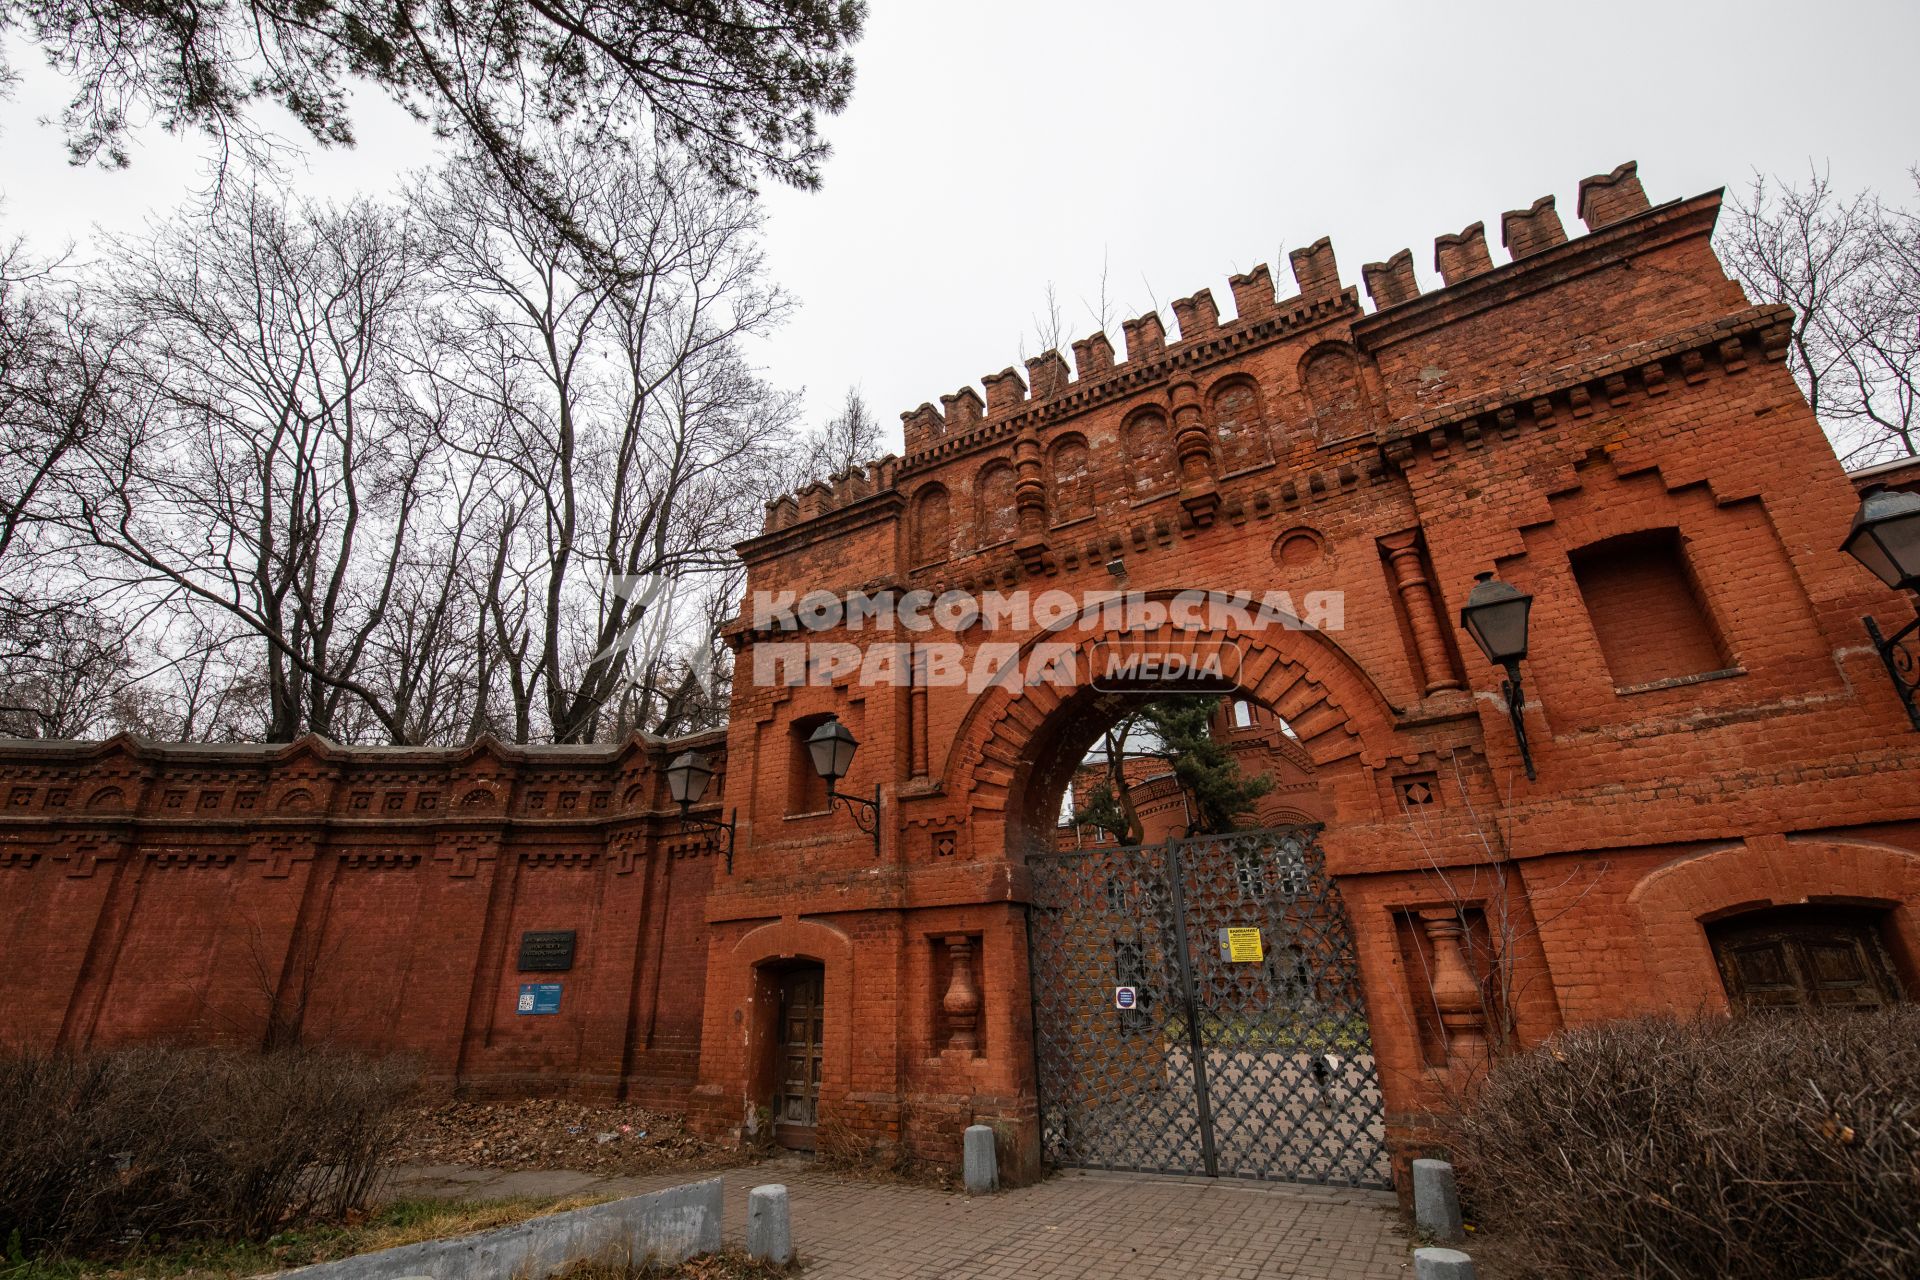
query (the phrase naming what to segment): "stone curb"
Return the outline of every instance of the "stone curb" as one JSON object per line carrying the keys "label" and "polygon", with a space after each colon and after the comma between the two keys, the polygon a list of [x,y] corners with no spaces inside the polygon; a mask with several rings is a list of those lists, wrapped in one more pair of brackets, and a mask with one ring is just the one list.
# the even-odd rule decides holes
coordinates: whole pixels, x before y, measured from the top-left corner
{"label": "stone curb", "polygon": [[713,1179],[531,1219],[523,1223],[468,1236],[408,1245],[277,1273],[275,1280],[382,1280],[540,1280],[579,1260],[604,1255],[635,1262],[678,1263],[695,1254],[717,1252],[722,1246],[723,1181]]}

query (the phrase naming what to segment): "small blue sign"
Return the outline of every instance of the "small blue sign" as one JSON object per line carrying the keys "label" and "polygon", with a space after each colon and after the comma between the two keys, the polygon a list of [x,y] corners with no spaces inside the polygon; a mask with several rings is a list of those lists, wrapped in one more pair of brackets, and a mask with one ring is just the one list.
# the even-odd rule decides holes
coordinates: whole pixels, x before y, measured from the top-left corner
{"label": "small blue sign", "polygon": [[1124,985],[1115,987],[1115,996],[1114,1001],[1116,1009],[1123,1010],[1131,1010],[1137,1007],[1137,997],[1136,988]]}
{"label": "small blue sign", "polygon": [[527,983],[520,984],[516,1012],[520,1015],[550,1015],[559,1013],[563,983]]}

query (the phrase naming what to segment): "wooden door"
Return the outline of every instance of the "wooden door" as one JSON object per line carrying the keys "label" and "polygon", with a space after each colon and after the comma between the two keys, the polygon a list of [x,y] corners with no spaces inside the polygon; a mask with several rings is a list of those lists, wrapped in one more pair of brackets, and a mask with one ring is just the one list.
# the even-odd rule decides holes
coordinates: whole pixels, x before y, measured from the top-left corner
{"label": "wooden door", "polygon": [[1794,908],[1733,918],[1711,927],[1709,933],[1731,1004],[1739,1011],[1818,1009],[1877,1009],[1902,998],[1872,913],[1834,909]]}
{"label": "wooden door", "polygon": [[777,1076],[773,1106],[776,1143],[787,1148],[814,1150],[821,1075],[823,1004],[823,972],[818,966],[790,970],[780,976],[780,1032],[776,1065]]}

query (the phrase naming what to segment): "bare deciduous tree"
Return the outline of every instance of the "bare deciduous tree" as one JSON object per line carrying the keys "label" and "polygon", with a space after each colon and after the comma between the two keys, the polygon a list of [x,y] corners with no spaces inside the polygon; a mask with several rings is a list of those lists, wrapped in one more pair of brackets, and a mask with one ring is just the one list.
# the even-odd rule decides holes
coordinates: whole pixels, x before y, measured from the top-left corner
{"label": "bare deciduous tree", "polygon": [[609,159],[582,142],[549,143],[547,163],[568,180],[551,194],[606,252],[586,258],[528,205],[484,181],[470,164],[451,165],[416,197],[430,219],[449,311],[435,375],[477,408],[453,443],[493,480],[485,595],[488,703],[497,680],[510,709],[512,738],[583,741],[614,729],[624,692],[652,660],[637,646],[665,639],[654,606],[688,577],[728,567],[732,543],[754,530],[767,485],[784,459],[792,406],[746,366],[738,342],[777,323],[788,309],[785,295],[766,283],[756,240],[760,217],[751,199],[706,180],[685,158]]}
{"label": "bare deciduous tree", "polygon": [[487,731],[518,741],[584,741],[713,727],[724,717],[730,657],[718,634],[743,585],[733,544],[758,531],[764,504],[805,472],[838,471],[877,452],[879,430],[855,391],[822,434],[795,439],[792,398],[771,388],[745,360],[741,341],[779,322],[789,303],[764,277],[753,197],[713,180],[694,157],[532,141],[560,182],[546,196],[590,234],[586,243],[493,179],[475,154],[417,182],[408,207],[291,205],[253,194],[122,243],[88,296],[43,282],[19,255],[0,259],[0,388],[14,449],[0,464],[0,598],[40,612],[42,626],[11,625],[0,665],[0,733],[98,733],[120,726],[164,737],[288,739],[311,730],[345,741],[460,742]]}
{"label": "bare deciduous tree", "polygon": [[119,248],[122,262],[114,306],[138,345],[145,405],[86,448],[94,471],[75,502],[76,526],[113,555],[105,572],[124,599],[167,592],[226,615],[265,646],[269,740],[287,740],[304,729],[356,738],[355,718],[369,717],[391,741],[407,741],[408,730],[389,689],[370,684],[363,659],[401,589],[414,522],[444,486],[433,423],[411,403],[392,352],[419,323],[420,266],[407,221],[366,202],[339,209],[288,207],[257,196]]}
{"label": "bare deciduous tree", "polygon": [[806,437],[794,454],[796,468],[787,487],[793,489],[813,480],[837,476],[880,456],[883,448],[882,430],[878,420],[869,409],[859,388],[851,385],[847,390],[841,408],[821,429]]}
{"label": "bare deciduous tree", "polygon": [[1730,204],[1719,238],[1720,256],[1756,302],[1790,304],[1797,319],[1789,354],[1790,367],[1845,463],[1856,466],[1920,452],[1920,214],[1865,191],[1848,196],[1835,190],[1828,175],[1815,171],[1802,186],[1757,176],[1744,196]]}
{"label": "bare deciduous tree", "polygon": [[125,371],[121,342],[93,316],[63,264],[38,263],[17,242],[0,248],[0,457],[0,732],[21,736],[61,737],[102,730],[113,722],[112,709],[129,664],[130,629],[90,603],[80,579],[68,571],[72,551],[58,522],[80,452],[115,416],[116,385]]}
{"label": "bare deciduous tree", "polygon": [[17,625],[0,644],[0,735],[29,738],[68,739],[96,732],[115,722],[116,703],[126,679],[132,640],[129,629],[109,614],[70,600],[34,609],[29,617],[13,619]]}

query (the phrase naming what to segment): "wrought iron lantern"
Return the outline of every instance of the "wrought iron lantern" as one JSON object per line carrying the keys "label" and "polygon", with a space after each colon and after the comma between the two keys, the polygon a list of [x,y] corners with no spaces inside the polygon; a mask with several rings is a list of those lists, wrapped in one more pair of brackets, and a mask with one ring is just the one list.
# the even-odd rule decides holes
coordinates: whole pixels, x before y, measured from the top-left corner
{"label": "wrought iron lantern", "polygon": [[1476,576],[1476,584],[1460,614],[1460,623],[1492,664],[1502,666],[1507,673],[1502,687],[1527,779],[1537,778],[1521,711],[1524,699],[1520,666],[1527,653],[1531,595],[1484,572]]}
{"label": "wrought iron lantern", "polygon": [[828,719],[808,737],[807,746],[816,773],[826,782],[829,800],[844,803],[860,830],[871,834],[876,858],[880,851],[879,815],[881,798],[881,786],[876,782],[872,801],[838,792],[837,784],[848,772],[860,743],[838,719]]}
{"label": "wrought iron lantern", "polygon": [[735,829],[734,813],[730,812],[728,821],[721,822],[691,817],[688,810],[702,799],[715,772],[709,757],[697,751],[687,751],[674,758],[667,767],[666,772],[670,796],[679,807],[683,825],[725,834],[724,856],[727,873],[732,873]]}
{"label": "wrought iron lantern", "polygon": [[[1842,549],[1859,561],[1888,586],[1897,590],[1920,591],[1920,494],[1891,490],[1876,483],[1863,490],[1862,500]],[[1873,616],[1863,617],[1864,627],[1882,659],[1914,727],[1920,730],[1920,645],[1920,605],[1916,606],[1916,619],[1890,636],[1883,636]]]}

